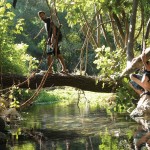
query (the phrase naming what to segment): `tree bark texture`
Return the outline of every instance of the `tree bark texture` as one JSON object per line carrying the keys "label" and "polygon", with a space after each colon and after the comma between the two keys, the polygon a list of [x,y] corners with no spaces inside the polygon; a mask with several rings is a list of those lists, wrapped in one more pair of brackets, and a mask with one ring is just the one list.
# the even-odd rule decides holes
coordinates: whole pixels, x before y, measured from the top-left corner
{"label": "tree bark texture", "polygon": [[[55,75],[48,76],[43,87],[44,88],[52,87],[57,86],[68,86],[81,89],[81,90],[97,92],[104,92],[108,93],[113,92],[115,86],[108,81],[98,81],[98,84],[96,78],[88,77],[79,75],[75,75],[67,74],[68,75],[60,74],[53,74]],[[18,85],[18,87],[22,88],[26,88],[35,89],[39,86],[43,77],[42,75],[36,75],[28,80],[27,82],[23,82],[28,79],[27,78],[26,76],[12,75],[8,75],[0,74],[1,82],[1,86],[4,88],[10,87],[13,85]],[[23,84],[20,84],[21,83]]]}
{"label": "tree bark texture", "polygon": [[129,34],[127,48],[127,67],[129,63],[130,62],[131,62],[134,57],[133,49],[134,43],[134,35],[135,31],[136,17],[138,4],[138,0],[133,0],[132,14],[131,17],[130,25],[129,30]]}
{"label": "tree bark texture", "polygon": [[121,42],[119,40],[118,30],[115,29],[117,28],[114,21],[112,20],[114,20],[111,12],[110,11],[109,16],[111,21],[112,31],[113,32],[114,40],[115,47],[121,47],[123,50],[124,47],[122,43],[121,45]]}
{"label": "tree bark texture", "polygon": [[120,34],[121,40],[123,45],[126,45],[124,44],[125,40],[125,35],[123,31],[121,23],[118,17],[115,13],[112,13],[113,19],[114,19],[117,26],[118,30]]}

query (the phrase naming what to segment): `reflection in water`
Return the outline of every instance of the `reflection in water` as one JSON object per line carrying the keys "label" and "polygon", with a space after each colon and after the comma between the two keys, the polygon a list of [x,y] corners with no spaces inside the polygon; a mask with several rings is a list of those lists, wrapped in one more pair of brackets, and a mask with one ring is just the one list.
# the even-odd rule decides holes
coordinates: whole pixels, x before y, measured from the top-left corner
{"label": "reflection in water", "polygon": [[150,148],[150,131],[149,133],[150,125],[150,116],[149,118],[150,110],[150,96],[149,94],[145,94],[141,96],[139,100],[135,109],[130,113],[130,117],[134,120],[139,124],[139,126],[136,131],[133,137],[134,138],[133,143],[134,146],[133,146],[135,150],[147,149],[149,150]]}
{"label": "reflection in water", "polygon": [[45,105],[35,105],[30,108],[29,113],[25,112],[22,114],[25,119],[20,126],[22,134],[18,135],[18,140],[14,140],[13,142],[8,142],[8,146],[10,145],[15,150],[130,150],[132,145],[130,140],[136,127],[135,123],[130,119],[126,120],[126,114],[118,115],[113,113],[113,120],[111,115],[107,114],[107,110],[100,108],[97,104],[96,107],[91,107],[90,103],[88,102],[79,109],[76,104],[77,103],[66,105],[55,104]]}
{"label": "reflection in water", "polygon": [[148,120],[148,115],[145,119],[145,117],[135,117],[134,120],[139,123],[140,123],[140,124],[134,134],[133,139],[134,149],[136,150],[140,150],[145,148],[145,149],[149,150],[150,148],[150,130],[149,132],[150,126],[150,120]]}

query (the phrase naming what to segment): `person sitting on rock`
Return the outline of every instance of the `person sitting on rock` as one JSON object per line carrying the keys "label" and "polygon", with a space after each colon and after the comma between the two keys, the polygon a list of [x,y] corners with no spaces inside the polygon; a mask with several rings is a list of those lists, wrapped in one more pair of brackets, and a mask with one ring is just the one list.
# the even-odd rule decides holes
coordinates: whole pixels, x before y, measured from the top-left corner
{"label": "person sitting on rock", "polygon": [[144,67],[144,72],[141,79],[139,79],[139,77],[137,75],[133,74],[130,75],[131,80],[135,82],[137,84],[142,88],[142,92],[144,88],[144,92],[141,93],[141,90],[140,92],[138,91],[141,96],[144,94],[150,94],[150,62],[148,61],[147,61],[145,53],[145,52],[144,50],[141,56],[141,59],[143,63]]}

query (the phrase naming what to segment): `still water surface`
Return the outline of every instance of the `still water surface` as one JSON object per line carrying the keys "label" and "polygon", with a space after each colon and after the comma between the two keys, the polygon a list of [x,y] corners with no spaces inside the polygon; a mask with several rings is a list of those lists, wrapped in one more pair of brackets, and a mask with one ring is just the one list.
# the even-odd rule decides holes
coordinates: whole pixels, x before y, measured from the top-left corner
{"label": "still water surface", "polygon": [[[91,106],[89,102],[87,102],[81,107],[77,106],[76,102],[66,105],[62,105],[58,103],[52,104],[39,104],[33,105],[28,111],[21,113],[24,119],[21,123],[20,127],[15,130],[18,132],[18,139],[14,139],[14,141],[10,144],[11,149],[16,150],[126,150],[131,149],[132,141],[132,137],[134,132],[137,128],[137,123],[130,118],[128,114],[120,114],[108,113],[107,109],[100,108],[98,104],[95,107]],[[23,138],[22,133],[23,135],[23,130],[33,131],[28,133],[28,138]]]}

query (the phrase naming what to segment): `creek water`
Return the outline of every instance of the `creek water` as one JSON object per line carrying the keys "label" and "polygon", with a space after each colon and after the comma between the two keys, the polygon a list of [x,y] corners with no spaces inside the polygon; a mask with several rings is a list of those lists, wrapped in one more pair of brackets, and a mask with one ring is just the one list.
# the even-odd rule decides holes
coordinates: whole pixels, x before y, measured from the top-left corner
{"label": "creek water", "polygon": [[102,108],[98,105],[91,106],[90,102],[85,102],[81,107],[75,102],[65,105],[59,103],[47,104],[35,104],[28,110],[22,113],[24,120],[21,121],[20,125],[13,129],[14,137],[8,142],[7,147],[13,150],[130,150],[132,146],[133,136],[137,128],[137,123],[130,118],[129,115],[124,113],[120,114],[112,113],[106,109]]}

